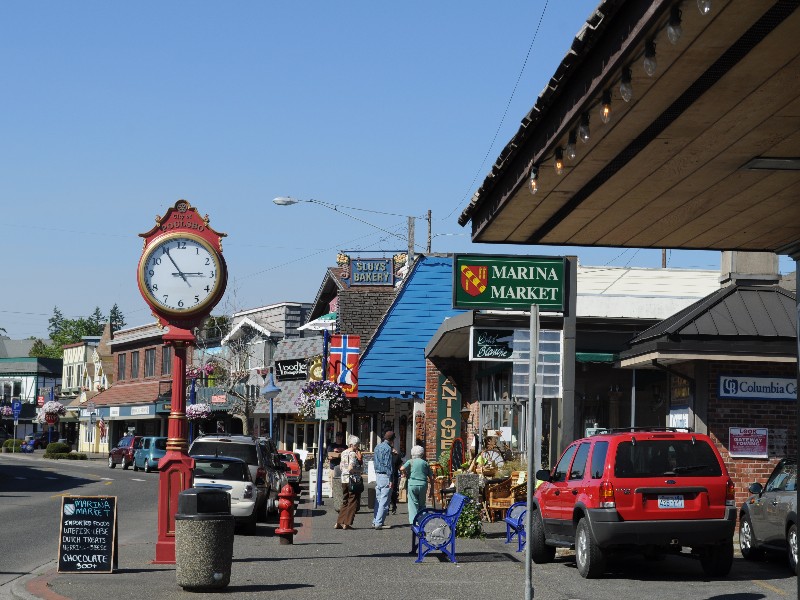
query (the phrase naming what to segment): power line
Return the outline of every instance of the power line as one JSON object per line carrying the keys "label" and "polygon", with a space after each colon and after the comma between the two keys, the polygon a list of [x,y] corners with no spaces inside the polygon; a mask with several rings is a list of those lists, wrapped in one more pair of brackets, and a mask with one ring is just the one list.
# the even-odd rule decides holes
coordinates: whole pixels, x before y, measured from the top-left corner
{"label": "power line", "polygon": [[460,201],[443,220],[449,219],[458,208],[464,205],[465,201],[470,195],[480,174],[484,172],[484,168],[487,160],[494,147],[505,120],[527,64],[534,44],[537,38],[548,4],[548,0],[545,0],[543,8],[533,36],[518,76],[504,110],[500,121],[489,147],[466,192]]}

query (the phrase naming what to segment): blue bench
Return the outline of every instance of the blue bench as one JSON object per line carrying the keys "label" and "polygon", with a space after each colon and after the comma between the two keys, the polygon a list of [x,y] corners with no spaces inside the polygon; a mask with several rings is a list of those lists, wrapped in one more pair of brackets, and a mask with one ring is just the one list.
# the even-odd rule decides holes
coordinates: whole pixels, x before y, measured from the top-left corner
{"label": "blue bench", "polygon": [[452,563],[456,563],[455,552],[456,524],[468,498],[462,494],[454,493],[448,505],[447,510],[423,509],[417,514],[411,527],[413,535],[412,540],[412,551],[417,553],[416,563],[422,562],[423,558],[432,551],[441,550]]}
{"label": "blue bench", "polygon": [[516,502],[507,511],[503,521],[506,523],[506,543],[510,543],[515,535],[517,536],[518,546],[518,552],[524,548],[526,541],[525,520],[527,512],[527,502]]}

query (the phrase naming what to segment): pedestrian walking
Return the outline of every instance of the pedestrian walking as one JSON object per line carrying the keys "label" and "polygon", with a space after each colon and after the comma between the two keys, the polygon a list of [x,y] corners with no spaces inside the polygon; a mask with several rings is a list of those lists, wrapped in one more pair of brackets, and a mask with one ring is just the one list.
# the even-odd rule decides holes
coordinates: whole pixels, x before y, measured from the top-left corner
{"label": "pedestrian walking", "polygon": [[340,460],[341,480],[343,497],[335,527],[337,529],[353,529],[354,517],[359,505],[361,492],[356,489],[351,489],[351,475],[361,477],[363,470],[363,463],[362,454],[359,448],[360,440],[357,436],[350,436],[347,449],[342,452]]}
{"label": "pedestrian walking", "polygon": [[397,506],[399,499],[399,491],[400,467],[402,464],[402,458],[397,449],[392,448],[392,463],[391,480],[392,484],[391,489],[391,514],[395,515],[397,511]]}
{"label": "pedestrian walking", "polygon": [[376,499],[374,508],[373,523],[374,529],[388,529],[389,525],[385,525],[385,520],[388,513],[390,497],[392,485],[391,477],[392,465],[392,444],[395,438],[394,432],[390,430],[385,433],[382,442],[376,446],[374,453],[374,464],[376,475]]}
{"label": "pedestrian walking", "polygon": [[433,474],[429,464],[424,458],[424,448],[418,445],[411,448],[411,459],[406,462],[400,469],[405,475],[408,482],[407,496],[408,500],[408,513],[409,523],[413,524],[415,517],[420,510],[426,507],[426,498],[429,494],[433,498],[434,481]]}

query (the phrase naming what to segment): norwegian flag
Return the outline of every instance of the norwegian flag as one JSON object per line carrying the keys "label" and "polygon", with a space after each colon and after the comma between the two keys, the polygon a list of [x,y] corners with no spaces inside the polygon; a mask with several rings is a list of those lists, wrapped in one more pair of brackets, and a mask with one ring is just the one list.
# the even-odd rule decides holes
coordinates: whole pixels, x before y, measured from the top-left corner
{"label": "norwegian flag", "polygon": [[358,397],[358,368],[360,349],[360,336],[352,335],[332,335],[330,339],[327,375],[327,379],[338,383],[343,389],[347,397]]}

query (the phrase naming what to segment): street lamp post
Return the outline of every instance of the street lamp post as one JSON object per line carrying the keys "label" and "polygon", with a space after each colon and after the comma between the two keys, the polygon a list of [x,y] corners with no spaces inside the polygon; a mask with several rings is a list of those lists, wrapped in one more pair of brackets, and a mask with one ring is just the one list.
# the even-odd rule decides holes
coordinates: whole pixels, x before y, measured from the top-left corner
{"label": "street lamp post", "polygon": [[269,416],[269,436],[274,442],[273,431],[273,408],[274,398],[281,392],[281,388],[277,387],[274,382],[272,366],[269,370],[268,379],[265,386],[261,390],[262,397],[269,399],[269,405],[270,409]]}
{"label": "street lamp post", "polygon": [[[413,259],[414,251],[414,222],[418,217],[355,207],[334,204],[314,199],[305,200],[286,196],[274,198],[273,203],[279,206],[288,206],[300,203],[309,203],[319,205],[346,216],[384,232],[395,237],[403,239],[402,236],[366,221],[354,215],[342,211],[341,209],[354,210],[376,214],[392,216],[403,217],[408,219],[408,251],[409,263]],[[428,210],[426,216],[422,217],[427,221],[427,240],[426,253],[431,254],[431,242],[432,238],[431,225],[431,210]]]}

